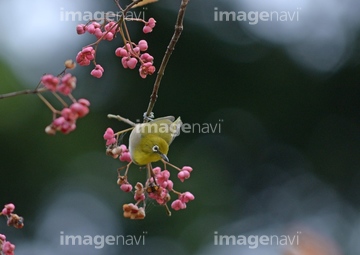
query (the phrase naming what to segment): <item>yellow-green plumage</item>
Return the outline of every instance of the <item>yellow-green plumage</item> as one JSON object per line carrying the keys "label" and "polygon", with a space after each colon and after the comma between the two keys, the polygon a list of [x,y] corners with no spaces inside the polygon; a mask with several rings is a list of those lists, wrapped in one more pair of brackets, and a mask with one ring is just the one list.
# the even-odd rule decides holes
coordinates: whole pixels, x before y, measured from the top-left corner
{"label": "yellow-green plumage", "polygon": [[[167,155],[169,148],[169,146],[175,138],[180,132],[180,128],[182,124],[180,117],[174,122],[175,118],[172,116],[165,117],[159,118],[147,123],[137,124],[130,134],[129,143],[129,149],[131,157],[134,163],[141,165],[145,165],[149,163],[158,161],[162,159],[167,159]],[[157,149],[155,152],[154,148]]]}

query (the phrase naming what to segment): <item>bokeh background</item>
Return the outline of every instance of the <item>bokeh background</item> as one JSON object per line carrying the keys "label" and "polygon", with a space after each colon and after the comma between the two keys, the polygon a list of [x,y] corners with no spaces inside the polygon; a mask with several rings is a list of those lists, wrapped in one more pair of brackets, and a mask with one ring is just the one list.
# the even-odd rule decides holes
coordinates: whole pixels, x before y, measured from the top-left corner
{"label": "bokeh background", "polygon": [[[211,0],[206,1],[190,1],[186,14],[183,33],[166,70],[154,111],[157,117],[169,115],[181,116],[183,122],[221,124],[221,132],[181,134],[172,145],[168,156],[174,165],[191,165],[194,169],[191,178],[183,183],[173,178],[177,189],[191,191],[196,197],[185,210],[176,212],[169,218],[161,206],[149,206],[145,220],[131,221],[122,217],[122,204],[132,202],[132,195],[121,192],[116,183],[116,169],[123,164],[106,156],[103,134],[109,125],[115,130],[126,128],[126,124],[107,119],[107,113],[119,114],[133,120],[140,119],[147,107],[155,76],[142,80],[136,71],[124,70],[114,52],[121,43],[119,39],[100,44],[97,61],[106,69],[101,80],[89,76],[92,67],[77,67],[73,73],[78,77],[78,86],[73,95],[91,100],[91,114],[79,121],[76,131],[68,135],[47,136],[43,129],[51,122],[52,114],[35,94],[0,100],[1,192],[0,204],[12,202],[16,205],[16,212],[25,217],[25,229],[9,229],[4,219],[0,229],[16,247],[16,254],[182,254],[331,255],[360,254],[360,220],[359,214],[360,122],[360,3],[356,0],[298,0],[289,2],[284,0]],[[66,59],[73,58],[82,47],[94,41],[91,35],[78,36],[74,29],[81,21],[60,21],[61,11],[118,11],[113,1],[70,0],[0,1],[2,32],[0,39],[0,93],[34,88],[44,73],[59,74]],[[155,17],[157,24],[152,34],[143,35],[139,24],[130,25],[133,40],[147,39],[157,67],[172,35],[180,1],[162,1],[142,9],[146,18]],[[299,232],[301,242],[298,246],[260,245],[256,250],[244,245],[214,245],[214,232],[223,235],[292,235]],[[96,249],[92,246],[60,246],[60,231],[70,235],[131,235],[145,238],[145,245],[117,245]],[[219,11],[271,11],[297,13],[297,21],[260,21],[255,26],[246,21],[214,21],[215,7]],[[134,169],[130,173],[133,179],[145,180],[145,172]]]}

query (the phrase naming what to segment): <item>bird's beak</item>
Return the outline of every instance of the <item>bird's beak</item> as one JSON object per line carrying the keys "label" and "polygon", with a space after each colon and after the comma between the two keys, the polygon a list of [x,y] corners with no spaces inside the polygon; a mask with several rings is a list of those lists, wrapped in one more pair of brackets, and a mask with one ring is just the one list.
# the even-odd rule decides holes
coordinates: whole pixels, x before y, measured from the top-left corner
{"label": "bird's beak", "polygon": [[160,152],[159,153],[159,154],[163,160],[165,160],[166,162],[170,162],[169,161],[168,157],[164,154]]}

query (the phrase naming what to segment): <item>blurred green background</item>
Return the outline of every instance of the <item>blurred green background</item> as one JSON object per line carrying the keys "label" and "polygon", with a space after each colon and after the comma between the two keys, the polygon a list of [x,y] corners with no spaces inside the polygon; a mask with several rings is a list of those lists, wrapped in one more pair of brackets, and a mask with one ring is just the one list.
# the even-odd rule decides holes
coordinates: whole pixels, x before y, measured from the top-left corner
{"label": "blurred green background", "polygon": [[[78,87],[73,93],[76,98],[85,97],[91,101],[90,115],[78,121],[76,131],[68,135],[47,136],[43,131],[52,119],[51,113],[35,94],[0,100],[1,179],[1,204],[13,202],[18,213],[25,217],[24,230],[7,229],[5,219],[0,230],[16,245],[16,254],[169,254],[290,254],[287,246],[261,246],[254,250],[244,246],[214,246],[214,231],[226,235],[279,235],[289,233],[292,229],[315,235],[314,244],[304,241],[303,246],[319,245],[316,251],[298,254],[358,254],[360,250],[358,239],[360,232],[359,203],[360,131],[360,43],[359,36],[360,18],[354,14],[360,8],[357,2],[296,1],[290,4],[284,1],[213,1],[190,1],[185,18],[184,30],[165,72],[154,111],[156,117],[170,115],[181,116],[183,122],[221,124],[221,132],[181,134],[172,145],[169,154],[170,161],[177,166],[191,165],[194,169],[190,179],[182,183],[176,177],[176,171],[170,168],[176,190],[193,192],[195,198],[186,209],[167,217],[164,208],[154,205],[149,206],[145,220],[133,221],[122,218],[122,204],[134,201],[132,195],[121,192],[116,184],[117,172],[122,163],[105,155],[105,143],[102,136],[107,127],[119,130],[126,128],[125,124],[107,118],[107,113],[118,114],[134,121],[141,118],[147,107],[155,75],[142,80],[136,70],[124,70],[114,52],[121,45],[120,38],[110,42],[101,42],[96,61],[106,69],[101,80],[90,76],[91,67],[77,67],[73,73],[78,77]],[[81,47],[93,42],[94,38],[88,35],[76,36],[75,25],[85,22],[59,21],[61,10],[78,11],[117,11],[113,2],[95,3],[85,0],[74,3],[66,0],[49,3],[38,1],[1,2],[0,7],[4,14],[2,22],[10,32],[2,35],[0,61],[0,94],[35,87],[42,74],[61,72],[65,59],[74,58]],[[180,1],[161,1],[140,10],[157,21],[154,31],[146,35],[141,33],[142,25],[129,24],[134,42],[146,38],[157,68],[172,34]],[[214,7],[226,11],[299,11],[299,20],[262,22],[256,25],[235,21],[214,22]],[[99,250],[91,246],[60,246],[60,231],[72,235],[132,235],[145,237],[145,245],[108,245]],[[145,179],[145,171],[138,171],[135,166],[129,174],[133,181]],[[7,16],[14,13],[20,18],[16,24]]]}

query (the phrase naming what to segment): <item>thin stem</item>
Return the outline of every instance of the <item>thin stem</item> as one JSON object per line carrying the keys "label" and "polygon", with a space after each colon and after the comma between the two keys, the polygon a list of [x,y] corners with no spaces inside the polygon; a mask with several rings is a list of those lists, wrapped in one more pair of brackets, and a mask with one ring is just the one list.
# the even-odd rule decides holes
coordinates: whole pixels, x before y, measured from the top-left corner
{"label": "thin stem", "polygon": [[122,10],[122,9],[119,3],[119,0],[114,0],[115,3],[120,10]]}
{"label": "thin stem", "polygon": [[64,107],[68,107],[67,103],[55,92],[53,92],[53,94],[60,102]]}
{"label": "thin stem", "polygon": [[148,173],[148,177],[149,181],[151,177],[153,178],[153,182],[154,182],[156,186],[157,184],[154,172],[153,171],[151,163],[148,163],[147,167]]}
{"label": "thin stem", "polygon": [[41,94],[37,94],[39,97],[45,104],[54,114],[57,113],[61,113],[55,109]]}
{"label": "thin stem", "polygon": [[75,103],[78,101],[71,95],[73,94],[69,94],[68,97],[73,101],[71,102]]}
{"label": "thin stem", "polygon": [[133,127],[126,129],[118,132],[114,134],[116,135],[117,135],[117,136],[121,134],[129,131],[134,129],[134,127]]}
{"label": "thin stem", "polygon": [[171,212],[167,204],[164,204],[164,206],[166,210],[167,215],[170,216],[171,216]]}
{"label": "thin stem", "polygon": [[166,160],[161,159],[164,164],[164,165],[168,165],[179,171],[180,171],[182,170],[178,167],[170,163],[165,161]]}
{"label": "thin stem", "polygon": [[123,16],[126,16],[126,13],[135,5],[143,1],[144,0],[137,0],[133,1],[133,2],[126,6],[125,10],[123,12]]}
{"label": "thin stem", "polygon": [[182,193],[177,191],[173,189],[171,191],[176,194],[179,195],[183,194]]}
{"label": "thin stem", "polygon": [[14,92],[3,94],[0,95],[0,99],[3,99],[12,97],[20,95],[31,94],[36,94],[44,92],[48,89],[46,88],[38,88],[40,89],[30,90],[26,90]]}
{"label": "thin stem", "polygon": [[[125,19],[123,22],[124,30],[126,34],[127,38],[127,41],[124,41],[124,45],[126,45],[127,42],[131,42],[130,34],[129,33],[127,27]],[[133,53],[133,48],[131,44],[130,43],[131,50]]]}
{"label": "thin stem", "polygon": [[[153,109],[157,99],[158,95],[158,91],[160,86],[161,80],[163,76],[168,62],[177,42],[183,30],[183,22],[186,8],[189,1],[190,0],[182,0],[178,14],[177,20],[175,26],[175,30],[163,58],[157,74],[156,80],[155,80],[152,93],[150,97],[150,101],[147,109],[145,117],[149,117]],[[146,118],[144,118],[144,122],[147,122]]]}
{"label": "thin stem", "polygon": [[131,126],[135,127],[136,124],[128,119],[126,119],[118,115],[108,114],[107,117],[110,118],[116,119],[125,123],[129,124]]}
{"label": "thin stem", "polygon": [[131,162],[127,164],[126,169],[124,176],[128,176],[127,175],[129,168],[132,163],[132,160]]}

